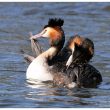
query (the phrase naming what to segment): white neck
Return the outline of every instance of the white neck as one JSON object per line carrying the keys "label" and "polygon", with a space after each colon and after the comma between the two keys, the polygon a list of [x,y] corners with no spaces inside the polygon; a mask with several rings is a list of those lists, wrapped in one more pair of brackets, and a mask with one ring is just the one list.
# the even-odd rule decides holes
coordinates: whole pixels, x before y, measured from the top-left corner
{"label": "white neck", "polygon": [[46,58],[52,59],[57,53],[57,51],[58,51],[56,47],[52,47],[48,49],[48,50],[41,54],[42,55]]}

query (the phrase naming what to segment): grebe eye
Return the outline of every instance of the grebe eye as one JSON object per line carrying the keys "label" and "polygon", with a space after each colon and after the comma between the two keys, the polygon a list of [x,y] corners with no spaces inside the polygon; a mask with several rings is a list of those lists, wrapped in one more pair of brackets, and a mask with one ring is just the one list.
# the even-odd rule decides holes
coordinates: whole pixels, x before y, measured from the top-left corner
{"label": "grebe eye", "polygon": [[46,32],[48,30],[43,31]]}
{"label": "grebe eye", "polygon": [[44,30],[42,33],[42,35],[46,33],[47,30]]}

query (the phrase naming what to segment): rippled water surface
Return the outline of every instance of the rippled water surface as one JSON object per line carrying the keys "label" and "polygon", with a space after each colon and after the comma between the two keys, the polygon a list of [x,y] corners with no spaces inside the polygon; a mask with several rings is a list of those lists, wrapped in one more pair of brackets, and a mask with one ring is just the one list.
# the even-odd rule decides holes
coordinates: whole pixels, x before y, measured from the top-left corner
{"label": "rippled water surface", "polygon": [[[4,108],[9,107],[7,108],[14,107],[72,107],[76,107],[80,108],[85,107],[110,107],[110,3],[0,3],[0,107]],[[102,84],[97,88],[92,88],[74,89],[70,90],[65,88],[61,88],[53,87],[49,85],[40,85],[43,87],[34,86],[36,85],[31,85],[27,83],[25,77],[26,69],[28,65],[25,61],[20,51],[22,48],[27,53],[31,54],[31,50],[30,46],[29,35],[28,33],[31,32],[34,34],[39,32],[45,24],[47,24],[49,17],[62,17],[65,21],[64,25],[64,29],[66,36],[67,41],[71,35],[78,34],[89,38],[93,40],[95,45],[95,54],[93,59],[91,63],[101,72],[103,79]],[[41,39],[41,44],[47,48],[47,42]]]}

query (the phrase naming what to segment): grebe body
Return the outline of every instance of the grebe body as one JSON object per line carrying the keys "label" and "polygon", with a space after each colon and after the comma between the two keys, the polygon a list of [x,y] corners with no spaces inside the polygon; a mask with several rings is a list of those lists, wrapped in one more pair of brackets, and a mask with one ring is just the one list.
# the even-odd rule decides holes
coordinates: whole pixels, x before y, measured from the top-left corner
{"label": "grebe body", "polygon": [[26,77],[28,79],[32,79],[42,81],[53,80],[53,76],[51,74],[49,70],[49,65],[47,64],[47,60],[45,56],[41,55],[39,56],[33,60],[31,64],[29,66],[27,70]]}
{"label": "grebe body", "polygon": [[55,58],[50,61],[50,65],[54,65],[55,67],[58,71],[65,71],[65,75],[66,73],[70,79],[78,85],[76,86],[85,87],[97,87],[97,85],[99,85],[102,81],[102,77],[99,71],[94,67],[90,64],[89,63],[89,62],[92,58],[94,54],[94,45],[92,41],[90,39],[81,37],[77,35],[76,35],[72,37],[71,37],[64,48],[59,53]]}

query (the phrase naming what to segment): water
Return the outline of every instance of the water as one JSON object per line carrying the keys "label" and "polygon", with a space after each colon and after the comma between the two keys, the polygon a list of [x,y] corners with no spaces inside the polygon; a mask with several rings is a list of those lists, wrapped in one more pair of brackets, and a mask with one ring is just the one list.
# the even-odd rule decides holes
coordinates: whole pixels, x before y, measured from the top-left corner
{"label": "water", "polygon": [[[76,107],[80,108],[89,107],[110,107],[110,47],[109,49],[110,43],[110,3],[0,3],[0,107],[4,108],[17,107],[36,107],[34,108],[41,107],[71,107],[75,108]],[[92,88],[74,89],[70,90],[65,88],[61,88],[53,87],[50,85],[39,85],[40,87],[33,85],[27,84],[25,77],[26,69],[28,65],[25,61],[20,51],[22,48],[27,53],[31,54],[30,47],[29,34],[27,33],[31,32],[34,34],[40,32],[45,23],[47,24],[48,19],[52,17],[62,17],[65,21],[64,25],[64,29],[66,36],[67,41],[71,35],[78,34],[89,38],[93,40],[95,45],[95,55],[92,60],[92,64],[101,72],[103,79],[102,84],[97,88]],[[46,40],[40,39],[42,46],[48,47]]]}

